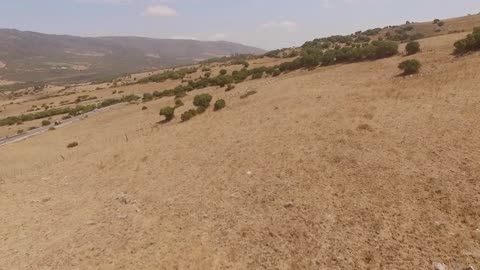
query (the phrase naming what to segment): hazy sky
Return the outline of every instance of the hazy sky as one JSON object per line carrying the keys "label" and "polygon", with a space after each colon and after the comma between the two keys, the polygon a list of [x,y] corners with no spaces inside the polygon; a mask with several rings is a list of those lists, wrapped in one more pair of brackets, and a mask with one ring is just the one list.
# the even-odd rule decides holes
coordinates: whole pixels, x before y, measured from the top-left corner
{"label": "hazy sky", "polygon": [[0,28],[12,28],[56,34],[66,34],[86,36],[127,35],[160,38],[187,38],[205,40],[227,40],[269,49],[301,45],[304,41],[333,34],[345,34],[374,27],[404,23],[406,20],[415,21],[423,21],[480,13],[480,0],[0,0]]}

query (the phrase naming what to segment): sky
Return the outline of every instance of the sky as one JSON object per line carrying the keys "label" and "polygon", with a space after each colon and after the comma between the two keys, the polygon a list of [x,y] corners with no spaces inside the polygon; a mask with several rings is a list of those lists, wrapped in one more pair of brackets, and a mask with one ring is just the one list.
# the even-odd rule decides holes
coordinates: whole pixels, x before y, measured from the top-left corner
{"label": "sky", "polygon": [[377,27],[402,24],[406,21],[426,21],[480,13],[480,0],[0,0],[0,28],[11,28],[53,34],[65,34],[83,36],[137,36],[157,38],[173,38],[207,40],[226,40],[267,49],[274,49],[302,45],[306,40],[337,34],[345,34]]}

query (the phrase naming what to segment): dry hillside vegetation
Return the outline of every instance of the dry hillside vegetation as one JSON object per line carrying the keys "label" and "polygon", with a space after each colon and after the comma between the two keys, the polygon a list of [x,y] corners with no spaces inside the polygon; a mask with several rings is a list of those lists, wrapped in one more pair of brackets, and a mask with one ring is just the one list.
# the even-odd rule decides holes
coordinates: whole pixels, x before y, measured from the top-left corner
{"label": "dry hillside vegetation", "polygon": [[[464,37],[463,33],[420,40],[422,51],[414,56],[424,65],[420,75],[400,77],[397,64],[412,57],[396,56],[380,60],[321,67],[312,71],[298,70],[281,76],[241,82],[231,91],[212,86],[197,91],[226,101],[227,106],[217,113],[211,108],[187,122],[181,122],[180,115],[193,108],[193,94],[182,98],[184,105],[175,110],[175,118],[166,124],[158,124],[160,108],[175,105],[173,97],[152,100],[144,110],[141,104],[124,106],[18,143],[2,146],[0,157],[0,240],[0,265],[7,269],[431,269],[433,262],[441,262],[453,269],[464,269],[469,265],[480,268],[480,140],[480,90],[480,58],[477,52],[461,58],[452,56],[453,42]],[[257,93],[243,100],[240,96],[252,91]],[[74,142],[79,144],[73,148],[65,147]],[[160,84],[146,84],[142,87],[153,87]]]}

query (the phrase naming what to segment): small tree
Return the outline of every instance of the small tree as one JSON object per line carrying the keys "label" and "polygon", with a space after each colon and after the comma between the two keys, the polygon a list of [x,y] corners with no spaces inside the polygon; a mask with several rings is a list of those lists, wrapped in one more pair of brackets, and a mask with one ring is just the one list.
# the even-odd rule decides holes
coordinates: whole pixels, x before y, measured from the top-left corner
{"label": "small tree", "polygon": [[199,94],[201,95],[196,95],[194,98],[193,104],[198,107],[201,107],[206,108],[209,106],[212,99],[212,96],[209,94]]}
{"label": "small tree", "polygon": [[415,54],[420,51],[420,44],[418,42],[414,41],[410,42],[406,45],[406,50],[408,55],[412,55]]}
{"label": "small tree", "polygon": [[189,120],[195,116],[197,115],[197,111],[193,109],[189,110],[185,112],[181,115],[181,118],[182,122],[185,122]]}
{"label": "small tree", "polygon": [[417,60],[415,59],[411,59],[413,60],[407,60],[400,63],[398,67],[399,69],[403,70],[403,75],[408,75],[418,73],[421,67],[421,63]]}
{"label": "small tree", "polygon": [[144,93],[143,96],[143,102],[147,102],[153,100],[154,97],[153,94],[149,93]]}
{"label": "small tree", "polygon": [[214,111],[217,111],[223,109],[226,105],[226,104],[225,100],[221,99],[220,99],[216,101],[214,105]]}
{"label": "small tree", "polygon": [[181,99],[177,99],[176,101],[175,99],[175,108],[182,107],[180,106],[184,106],[184,104],[182,100]]}
{"label": "small tree", "polygon": [[165,121],[167,122],[171,121],[174,117],[174,112],[176,110],[172,107],[168,106],[163,108],[160,110],[160,115],[165,117]]}
{"label": "small tree", "polygon": [[440,22],[440,20],[438,19],[434,19],[433,24],[436,24]]}

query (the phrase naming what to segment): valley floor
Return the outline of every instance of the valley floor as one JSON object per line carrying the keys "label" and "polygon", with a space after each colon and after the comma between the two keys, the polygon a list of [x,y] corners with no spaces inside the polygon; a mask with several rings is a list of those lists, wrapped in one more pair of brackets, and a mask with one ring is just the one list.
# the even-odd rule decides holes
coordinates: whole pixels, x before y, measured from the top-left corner
{"label": "valley floor", "polygon": [[[175,121],[159,126],[158,109],[174,101],[165,99],[148,103],[148,110],[142,111],[140,105],[125,106],[25,141],[0,148],[0,264],[2,269],[431,269],[432,262],[442,262],[455,269],[472,265],[480,268],[480,58],[478,54],[456,59],[451,54],[453,41],[451,35],[422,40],[423,53],[415,56],[425,65],[422,74],[410,77],[398,77],[397,64],[406,58],[400,56],[378,61],[336,66],[292,73],[285,76],[242,83],[233,91],[226,93],[221,89],[207,89],[214,97],[225,98],[228,107],[218,112],[210,111],[185,123],[180,123],[179,115],[190,106],[180,108]],[[239,94],[255,89],[257,94],[241,100]],[[66,144],[78,140],[79,147],[67,149]],[[183,101],[191,105],[190,95]]]}

